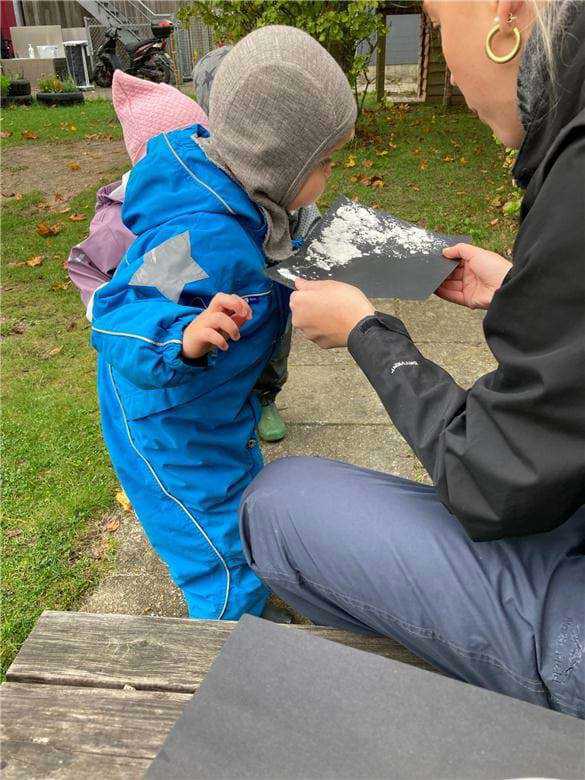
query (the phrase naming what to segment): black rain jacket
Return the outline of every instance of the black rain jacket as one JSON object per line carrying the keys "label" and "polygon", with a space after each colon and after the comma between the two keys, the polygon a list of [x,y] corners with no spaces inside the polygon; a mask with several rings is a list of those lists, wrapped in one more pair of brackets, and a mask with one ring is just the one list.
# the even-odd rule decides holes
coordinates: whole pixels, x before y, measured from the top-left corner
{"label": "black rain jacket", "polygon": [[382,401],[390,417],[424,465],[435,485],[441,500],[475,542],[551,531],[569,519],[585,502],[585,5],[580,3],[559,62],[557,108],[530,127],[519,154],[513,175],[526,190],[521,211],[521,223],[513,251],[513,266],[495,296],[483,321],[486,341],[498,364],[497,370],[480,378],[468,391],[460,388],[446,371],[420,354],[400,319],[380,313],[362,320],[350,334],[348,348]]}

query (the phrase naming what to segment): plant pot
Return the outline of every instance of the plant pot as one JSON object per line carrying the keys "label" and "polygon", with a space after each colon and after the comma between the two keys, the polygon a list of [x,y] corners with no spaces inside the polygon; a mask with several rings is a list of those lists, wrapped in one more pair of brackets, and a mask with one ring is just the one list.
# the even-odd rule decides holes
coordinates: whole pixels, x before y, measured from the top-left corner
{"label": "plant pot", "polygon": [[36,98],[39,103],[50,106],[57,106],[77,104],[85,102],[83,92],[79,91],[74,92],[57,92],[53,93],[49,92],[38,92]]}
{"label": "plant pot", "polygon": [[8,95],[1,98],[1,103],[3,107],[6,107],[20,105],[25,105],[29,106],[33,103],[33,99],[31,95],[20,95],[12,96]]}
{"label": "plant pot", "polygon": [[15,79],[11,81],[8,87],[8,97],[25,96],[31,96],[31,88],[30,81],[26,79]]}

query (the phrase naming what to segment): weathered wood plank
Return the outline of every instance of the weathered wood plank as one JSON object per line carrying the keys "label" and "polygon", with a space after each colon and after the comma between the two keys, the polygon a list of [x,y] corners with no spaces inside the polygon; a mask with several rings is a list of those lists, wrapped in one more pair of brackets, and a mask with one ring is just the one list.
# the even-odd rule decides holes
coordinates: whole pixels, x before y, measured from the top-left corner
{"label": "weathered wood plank", "polygon": [[145,768],[159,750],[170,729],[191,696],[177,693],[86,689],[66,686],[4,683],[0,689],[2,712],[1,726],[3,777],[84,777],[98,778],[141,777]]}
{"label": "weathered wood plank", "polygon": [[152,760],[90,753],[73,753],[69,750],[63,750],[49,746],[14,740],[5,742],[2,746],[2,759],[0,759],[0,770],[3,780],[64,780],[68,778],[80,780],[141,780]]}
{"label": "weathered wood plank", "polygon": [[[59,612],[48,611],[43,613],[7,673],[8,681],[118,689],[130,685],[137,689],[191,693],[197,690],[217,654],[237,623],[225,621],[197,621],[185,619]],[[307,630],[314,634],[343,644],[427,669],[431,667],[413,655],[401,645],[387,638],[357,634],[314,626],[293,626],[288,630]]]}

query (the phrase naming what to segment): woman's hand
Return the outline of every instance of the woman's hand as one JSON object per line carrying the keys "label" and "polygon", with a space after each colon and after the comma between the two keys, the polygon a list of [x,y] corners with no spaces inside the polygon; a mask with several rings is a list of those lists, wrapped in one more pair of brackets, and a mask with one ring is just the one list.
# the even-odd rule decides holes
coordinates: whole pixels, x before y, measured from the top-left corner
{"label": "woman's hand", "polygon": [[452,247],[444,248],[443,255],[447,258],[459,261],[459,265],[441,285],[436,291],[437,296],[446,300],[475,309],[488,309],[494,294],[500,287],[504,278],[512,266],[510,262],[496,253],[468,244],[461,243]]}
{"label": "woman's hand", "polygon": [[252,311],[248,302],[238,296],[218,293],[211,301],[208,307],[185,328],[183,335],[182,354],[189,359],[197,359],[202,357],[210,351],[214,346],[224,351],[228,349],[228,339],[235,341],[239,340],[240,336],[239,330],[242,324],[252,318]]}
{"label": "woman's hand", "polygon": [[346,346],[348,337],[354,326],[365,317],[375,313],[375,309],[365,295],[356,287],[338,281],[308,281],[297,277],[295,281],[296,291],[291,295],[290,305],[293,325],[304,333],[305,337],[324,348],[329,348]]}

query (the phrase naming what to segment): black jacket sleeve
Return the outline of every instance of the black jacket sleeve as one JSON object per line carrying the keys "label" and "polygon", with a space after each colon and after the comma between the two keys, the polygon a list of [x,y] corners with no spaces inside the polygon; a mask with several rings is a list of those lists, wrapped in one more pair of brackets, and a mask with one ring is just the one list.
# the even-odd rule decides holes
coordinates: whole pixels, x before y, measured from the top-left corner
{"label": "black jacket sleeve", "polygon": [[514,265],[493,300],[483,323],[487,343],[499,365],[495,371],[480,378],[468,392],[459,387],[448,373],[420,354],[400,320],[380,313],[361,321],[350,334],[348,348],[376,391],[394,423],[427,469],[443,502],[475,541],[546,532],[565,522],[585,501],[585,140],[584,133],[558,156],[524,217],[514,248]]}

